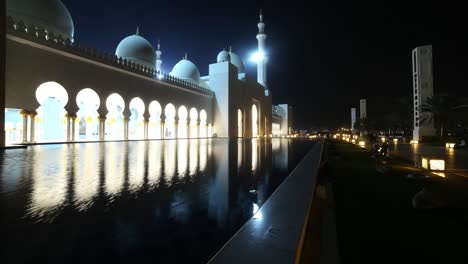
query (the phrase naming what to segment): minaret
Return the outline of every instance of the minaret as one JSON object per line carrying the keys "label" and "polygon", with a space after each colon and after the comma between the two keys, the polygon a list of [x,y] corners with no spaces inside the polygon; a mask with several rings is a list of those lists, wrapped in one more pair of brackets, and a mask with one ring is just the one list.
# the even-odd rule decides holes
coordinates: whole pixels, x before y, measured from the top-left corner
{"label": "minaret", "polygon": [[160,73],[161,73],[162,69],[161,68],[163,62],[161,58],[162,53],[160,49],[160,40],[158,40],[157,48],[156,53],[156,71]]}
{"label": "minaret", "polygon": [[258,41],[258,50],[257,73],[257,81],[265,87],[265,92],[266,96],[268,94],[267,81],[267,71],[266,67],[268,60],[265,49],[265,43],[267,36],[264,32],[265,26],[263,22],[263,14],[261,9],[260,11],[259,20],[258,26],[259,32],[256,37]]}

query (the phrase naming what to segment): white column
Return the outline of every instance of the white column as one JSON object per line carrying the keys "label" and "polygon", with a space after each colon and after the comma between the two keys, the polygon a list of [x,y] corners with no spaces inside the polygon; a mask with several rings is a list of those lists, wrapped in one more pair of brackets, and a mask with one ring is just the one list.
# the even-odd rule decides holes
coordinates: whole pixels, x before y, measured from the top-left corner
{"label": "white column", "polygon": [[75,114],[70,116],[71,122],[71,141],[73,141],[73,143],[76,139],[75,126],[77,116]]}
{"label": "white column", "polygon": [[146,119],[145,117],[144,124],[144,139],[148,139],[149,125],[149,119]]}
{"label": "white column", "polygon": [[37,114],[35,111],[31,111],[30,114],[30,137],[29,141],[30,143],[34,143],[35,141],[35,118]]}
{"label": "white column", "polygon": [[174,120],[174,126],[175,134],[175,138],[178,139],[179,137],[179,132],[178,134],[179,130],[179,122],[176,118],[176,120]]}
{"label": "white column", "polygon": [[161,120],[160,122],[161,132],[161,137],[159,138],[164,139],[165,139],[165,121]]}
{"label": "white column", "polygon": [[20,111],[21,116],[22,114],[23,120],[23,124],[22,139],[22,143],[27,143],[28,139],[27,141],[28,124],[28,121],[29,111],[23,109],[23,110]]}
{"label": "white column", "polygon": [[66,141],[69,142],[71,141],[71,133],[70,129],[71,129],[70,125],[71,119],[69,115],[67,113],[66,115],[66,123],[67,121],[66,127],[67,125],[66,130]]}
{"label": "white column", "polygon": [[129,139],[129,121],[130,119],[125,117],[123,120],[124,122],[124,139],[127,140]]}
{"label": "white column", "polygon": [[100,116],[98,117],[99,123],[99,139],[100,141],[104,141],[105,139],[105,125],[106,117],[104,116]]}

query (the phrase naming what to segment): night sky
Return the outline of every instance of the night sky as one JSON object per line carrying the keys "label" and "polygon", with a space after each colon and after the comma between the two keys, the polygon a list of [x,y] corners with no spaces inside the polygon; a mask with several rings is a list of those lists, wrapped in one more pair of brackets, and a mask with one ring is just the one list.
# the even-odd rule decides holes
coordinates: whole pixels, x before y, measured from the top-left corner
{"label": "night sky", "polygon": [[256,66],[248,59],[257,46],[256,34],[259,8],[264,8],[269,58],[268,79],[274,103],[288,103],[295,107],[295,124],[297,128],[350,126],[350,107],[359,107],[359,98],[368,98],[368,115],[375,118],[388,111],[387,106],[400,97],[410,94],[412,90],[411,69],[411,51],[416,46],[433,44],[434,84],[435,93],[445,93],[468,96],[468,88],[466,82],[468,57],[466,52],[468,35],[465,9],[458,5],[450,5],[445,1],[440,5],[433,4],[429,1],[405,1],[410,3],[400,3],[396,1],[379,1],[357,4],[352,1],[309,1],[310,8],[305,3],[299,4],[287,1],[276,4],[270,1],[236,1],[235,5],[222,7],[202,1],[192,1],[189,5],[184,1],[124,0],[105,1],[85,0],[63,0],[75,22],[75,40],[83,45],[114,52],[121,39],[135,33],[136,27],[140,26],[140,35],[146,38],[155,46],[160,38],[163,54],[163,69],[168,73],[187,51],[190,60],[197,65],[202,75],[208,75],[208,64],[215,63],[218,52],[232,45],[234,51],[243,58],[249,75],[256,79]]}

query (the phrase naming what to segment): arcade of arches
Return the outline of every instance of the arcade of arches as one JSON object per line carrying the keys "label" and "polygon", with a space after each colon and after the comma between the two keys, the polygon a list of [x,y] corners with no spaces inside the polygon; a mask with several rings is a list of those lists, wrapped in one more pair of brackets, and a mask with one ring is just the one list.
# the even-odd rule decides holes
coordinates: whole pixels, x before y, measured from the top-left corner
{"label": "arcade of arches", "polygon": [[[83,141],[159,139],[194,138],[204,138],[212,136],[212,124],[208,123],[206,110],[182,105],[177,107],[171,103],[163,106],[156,100],[152,100],[147,107],[142,99],[137,97],[130,100],[127,112],[125,110],[126,105],[123,97],[117,93],[110,94],[104,102],[92,88],[83,88],[75,98],[70,98],[65,88],[57,82],[47,82],[40,85],[36,90],[36,96],[39,106],[36,110],[13,109],[9,108],[5,110],[6,143],[62,142],[69,141]],[[75,100],[79,110],[75,113],[68,113],[64,108],[70,100]],[[98,109],[103,102],[107,110],[107,115],[99,115]],[[148,109],[149,116],[145,116],[146,106]]]}

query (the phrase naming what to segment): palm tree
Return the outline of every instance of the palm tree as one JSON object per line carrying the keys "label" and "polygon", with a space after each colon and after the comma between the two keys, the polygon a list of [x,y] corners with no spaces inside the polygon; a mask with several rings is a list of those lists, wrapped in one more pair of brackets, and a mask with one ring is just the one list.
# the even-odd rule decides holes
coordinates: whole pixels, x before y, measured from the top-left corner
{"label": "palm tree", "polygon": [[452,121],[454,117],[455,111],[458,105],[456,98],[446,95],[434,95],[434,96],[427,98],[425,103],[421,104],[421,110],[423,114],[421,117],[421,122],[425,123],[434,122],[440,130],[440,137],[443,137],[444,133],[444,129],[450,121]]}

